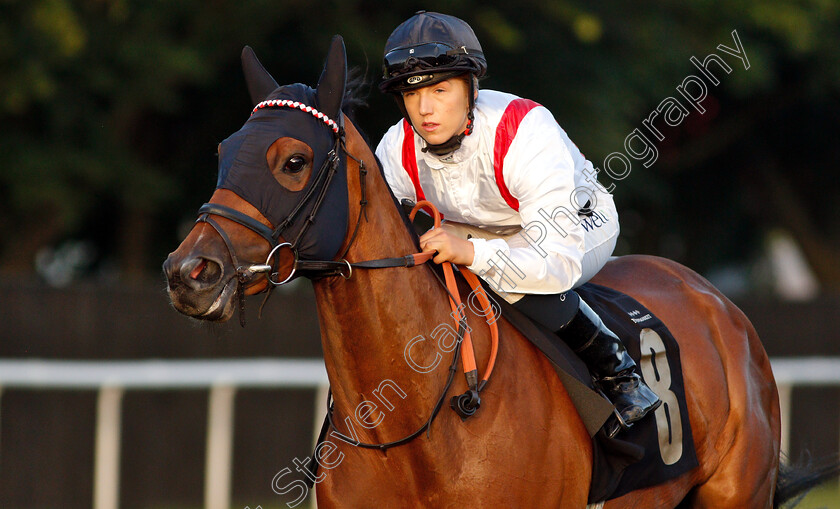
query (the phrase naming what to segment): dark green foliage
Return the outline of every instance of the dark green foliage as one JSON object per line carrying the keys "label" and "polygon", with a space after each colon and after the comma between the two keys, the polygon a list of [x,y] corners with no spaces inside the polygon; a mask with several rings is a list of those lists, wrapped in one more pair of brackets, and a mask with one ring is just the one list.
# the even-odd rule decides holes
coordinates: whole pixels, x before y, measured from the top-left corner
{"label": "dark green foliage", "polygon": [[[664,135],[656,163],[647,169],[637,160],[626,179],[612,182],[625,225],[619,251],[664,254],[702,270],[724,263],[749,260],[760,248],[764,232],[781,227],[796,237],[824,285],[840,287],[840,269],[833,267],[840,238],[840,211],[827,200],[840,186],[834,175],[838,157],[836,120],[840,111],[840,4],[831,0],[773,0],[658,2],[637,3],[528,0],[521,2],[432,1],[423,7],[464,17],[475,28],[489,61],[489,75],[481,86],[514,92],[544,104],[598,168],[609,153],[625,151],[624,141],[666,96],[680,98],[675,87],[696,70],[688,59],[716,52],[734,69],[709,90],[704,116],[694,110],[675,128],[658,123]],[[71,239],[92,240],[102,259],[114,260],[123,275],[155,275],[160,260],[179,242],[179,226],[192,220],[195,209],[211,194],[215,178],[215,146],[248,117],[249,101],[237,59],[244,44],[251,45],[278,82],[315,84],[332,34],[344,35],[350,65],[362,68],[371,82],[378,81],[382,45],[392,29],[418,8],[411,2],[334,1],[277,0],[268,2],[0,0],[0,148],[4,167],[0,176],[0,269],[31,270],[37,249]],[[373,87],[357,121],[374,142],[399,115],[392,102]],[[751,67],[716,49],[721,44],[733,47],[732,30],[737,30]]]}

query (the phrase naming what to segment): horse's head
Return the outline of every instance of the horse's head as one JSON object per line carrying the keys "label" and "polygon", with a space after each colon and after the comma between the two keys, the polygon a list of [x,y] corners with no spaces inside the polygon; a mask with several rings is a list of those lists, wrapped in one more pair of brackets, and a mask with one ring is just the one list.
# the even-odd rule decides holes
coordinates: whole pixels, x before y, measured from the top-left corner
{"label": "horse's head", "polygon": [[296,276],[293,267],[298,256],[318,260],[333,260],[344,241],[348,220],[347,174],[341,148],[343,119],[341,110],[346,78],[346,59],[343,40],[337,36],[332,41],[324,70],[315,89],[299,84],[279,86],[247,46],[242,52],[242,62],[250,95],[255,107],[250,117],[240,129],[220,144],[217,188],[209,202],[200,208],[197,222],[187,237],[163,264],[170,298],[175,308],[184,314],[205,320],[224,321],[233,316],[235,295],[253,294]]}

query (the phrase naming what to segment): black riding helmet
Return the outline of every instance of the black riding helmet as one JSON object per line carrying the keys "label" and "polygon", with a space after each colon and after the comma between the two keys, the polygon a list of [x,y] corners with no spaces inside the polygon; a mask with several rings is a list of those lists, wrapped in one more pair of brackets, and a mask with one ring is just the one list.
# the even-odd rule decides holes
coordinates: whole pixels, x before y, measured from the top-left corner
{"label": "black riding helmet", "polygon": [[[475,78],[470,80],[469,101],[469,111],[470,127],[473,119],[475,80],[486,75],[487,63],[478,40],[472,28],[464,21],[453,16],[432,12],[420,11],[396,28],[389,37],[384,48],[383,81],[378,85],[381,91],[393,94],[397,103],[405,118],[410,121],[401,96],[402,92],[431,85],[441,81],[469,73]],[[465,132],[440,145],[427,147],[434,153],[445,154],[458,148]]]}
{"label": "black riding helmet", "polygon": [[461,19],[448,15],[432,12],[420,11],[393,30],[386,43],[384,53],[384,75],[379,87],[384,92],[396,93],[433,84],[443,80],[469,72],[478,79],[486,74],[487,64],[479,42],[470,26]]}

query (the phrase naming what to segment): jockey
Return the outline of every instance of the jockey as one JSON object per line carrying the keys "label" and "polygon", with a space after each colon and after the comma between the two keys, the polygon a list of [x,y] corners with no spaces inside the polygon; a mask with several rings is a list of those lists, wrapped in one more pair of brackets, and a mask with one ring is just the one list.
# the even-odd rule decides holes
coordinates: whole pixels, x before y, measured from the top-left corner
{"label": "jockey", "polygon": [[611,255],[619,233],[618,218],[612,196],[598,183],[592,167],[545,107],[510,94],[478,88],[478,79],[486,74],[487,64],[474,32],[467,23],[450,15],[421,11],[397,27],[387,40],[384,52],[384,77],[379,89],[394,96],[404,118],[388,130],[376,150],[386,178],[397,199],[415,201],[426,199],[435,204],[446,220],[442,228],[430,230],[419,238],[423,251],[437,250],[436,263],[447,261],[467,266],[522,312],[556,332],[585,362],[597,386],[615,406],[618,419],[606,430],[611,436],[661,405],[658,396],[638,377],[636,365],[619,339],[572,289],[585,283],[601,269]]}

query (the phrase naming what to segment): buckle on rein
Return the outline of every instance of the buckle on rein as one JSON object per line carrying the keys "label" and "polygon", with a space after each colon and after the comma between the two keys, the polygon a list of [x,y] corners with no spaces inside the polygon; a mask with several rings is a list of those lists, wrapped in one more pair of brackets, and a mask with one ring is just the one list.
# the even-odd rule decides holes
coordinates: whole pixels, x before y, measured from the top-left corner
{"label": "buckle on rein", "polygon": [[453,396],[450,401],[450,406],[453,411],[461,417],[462,421],[475,414],[481,403],[479,392],[473,388],[460,395]]}
{"label": "buckle on rein", "polygon": [[[478,371],[470,334],[466,322],[466,316],[463,311],[464,307],[460,299],[452,265],[452,263],[446,262],[441,264],[446,282],[444,286],[447,290],[453,317],[457,317],[458,335],[460,344],[461,358],[465,376],[469,388],[464,394],[453,396],[450,400],[450,408],[461,417],[462,421],[475,414],[481,403],[479,394],[488,381],[493,369],[498,350],[498,329],[496,321],[488,322],[491,334],[491,350],[482,381],[478,381]],[[477,276],[465,267],[459,265],[459,271],[472,289],[482,306],[492,312],[492,306]],[[418,210],[427,206],[431,211],[434,222],[434,227],[439,228],[441,224],[440,213],[433,204],[422,199],[415,204],[409,216],[409,220],[413,221]]]}

